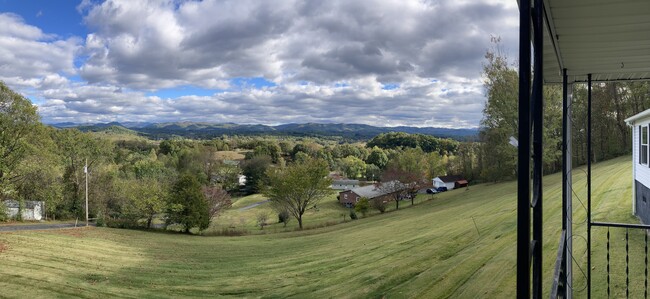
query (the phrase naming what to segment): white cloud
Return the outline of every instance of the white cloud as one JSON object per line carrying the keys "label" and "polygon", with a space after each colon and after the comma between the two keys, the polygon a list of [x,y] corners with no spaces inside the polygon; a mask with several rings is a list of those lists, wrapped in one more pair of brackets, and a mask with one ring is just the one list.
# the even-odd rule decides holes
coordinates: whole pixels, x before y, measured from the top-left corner
{"label": "white cloud", "polygon": [[[91,33],[81,39],[61,40],[25,23],[16,15],[0,14],[0,21],[9,25],[0,29],[0,78],[13,87],[35,94],[43,99],[40,111],[45,121],[164,121],[187,120],[247,123],[328,122],[458,127],[479,125],[484,99],[480,75],[483,56],[489,45],[491,35],[502,35],[506,52],[516,50],[517,6],[511,0],[459,1],[412,0],[322,1],[255,1],[251,0],[157,1],[108,0],[100,3],[85,0],[77,7]],[[169,99],[147,96],[148,92],[180,86],[191,86],[229,91],[207,96],[190,95]],[[231,79],[261,77],[274,82],[277,86],[258,89],[233,85]],[[85,82],[73,81],[66,77],[77,73]],[[84,61],[79,70],[74,67],[74,58]],[[384,90],[387,83],[396,88]]]}

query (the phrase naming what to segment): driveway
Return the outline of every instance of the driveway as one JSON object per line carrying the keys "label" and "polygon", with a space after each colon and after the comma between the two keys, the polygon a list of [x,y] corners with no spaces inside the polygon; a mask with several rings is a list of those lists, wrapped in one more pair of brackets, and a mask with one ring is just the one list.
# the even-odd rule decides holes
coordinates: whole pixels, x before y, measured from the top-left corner
{"label": "driveway", "polygon": [[267,201],[264,201],[253,204],[240,208],[239,211],[244,211],[258,206],[266,203],[270,201],[269,200],[265,200]]}

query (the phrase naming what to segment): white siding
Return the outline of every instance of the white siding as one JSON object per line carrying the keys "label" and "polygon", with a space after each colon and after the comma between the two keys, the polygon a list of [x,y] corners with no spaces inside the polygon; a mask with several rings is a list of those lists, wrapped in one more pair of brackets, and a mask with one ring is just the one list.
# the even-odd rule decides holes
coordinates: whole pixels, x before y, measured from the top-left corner
{"label": "white siding", "polygon": [[650,167],[646,165],[639,164],[639,130],[639,126],[643,126],[647,125],[650,121],[649,119],[645,119],[635,122],[633,129],[633,151],[634,175],[634,179],[638,181],[645,186],[650,188]]}

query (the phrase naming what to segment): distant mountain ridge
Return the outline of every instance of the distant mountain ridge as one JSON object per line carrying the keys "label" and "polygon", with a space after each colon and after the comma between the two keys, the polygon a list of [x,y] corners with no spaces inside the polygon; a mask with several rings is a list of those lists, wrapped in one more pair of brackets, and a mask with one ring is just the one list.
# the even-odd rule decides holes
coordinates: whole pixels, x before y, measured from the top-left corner
{"label": "distant mountain ridge", "polygon": [[255,124],[216,123],[198,122],[183,122],[149,123],[134,122],[126,123],[111,122],[109,123],[85,124],[59,123],[50,125],[59,128],[70,128],[75,127],[83,131],[98,131],[115,130],[119,127],[132,131],[151,138],[168,138],[174,136],[181,136],[191,138],[212,138],[224,135],[268,135],[291,136],[338,137],[353,140],[368,140],[382,133],[395,132],[403,132],[413,134],[423,134],[443,138],[451,138],[459,140],[471,140],[476,138],[479,130],[475,128],[463,129],[458,129],[427,127],[411,127],[407,126],[389,127],[379,127],[362,124],[357,124],[293,123],[274,126]]}

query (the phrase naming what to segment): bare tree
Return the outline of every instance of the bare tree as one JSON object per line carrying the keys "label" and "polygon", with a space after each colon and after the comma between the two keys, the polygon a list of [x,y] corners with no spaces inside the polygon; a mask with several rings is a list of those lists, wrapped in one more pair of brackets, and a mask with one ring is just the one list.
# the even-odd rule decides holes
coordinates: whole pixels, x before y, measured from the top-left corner
{"label": "bare tree", "polygon": [[203,186],[202,190],[209,208],[209,219],[216,217],[219,213],[225,209],[231,207],[232,203],[230,196],[226,191],[220,188],[213,186]]}
{"label": "bare tree", "polygon": [[424,184],[423,179],[420,173],[413,171],[404,170],[397,167],[388,167],[383,173],[381,179],[382,183],[379,185],[379,189],[394,199],[396,204],[396,209],[398,209],[400,200],[410,197],[413,205],[416,193]]}
{"label": "bare tree", "polygon": [[378,197],[371,200],[370,201],[371,206],[377,210],[381,213],[384,213],[386,209],[387,205],[387,201],[385,196],[380,196],[382,197]]}

